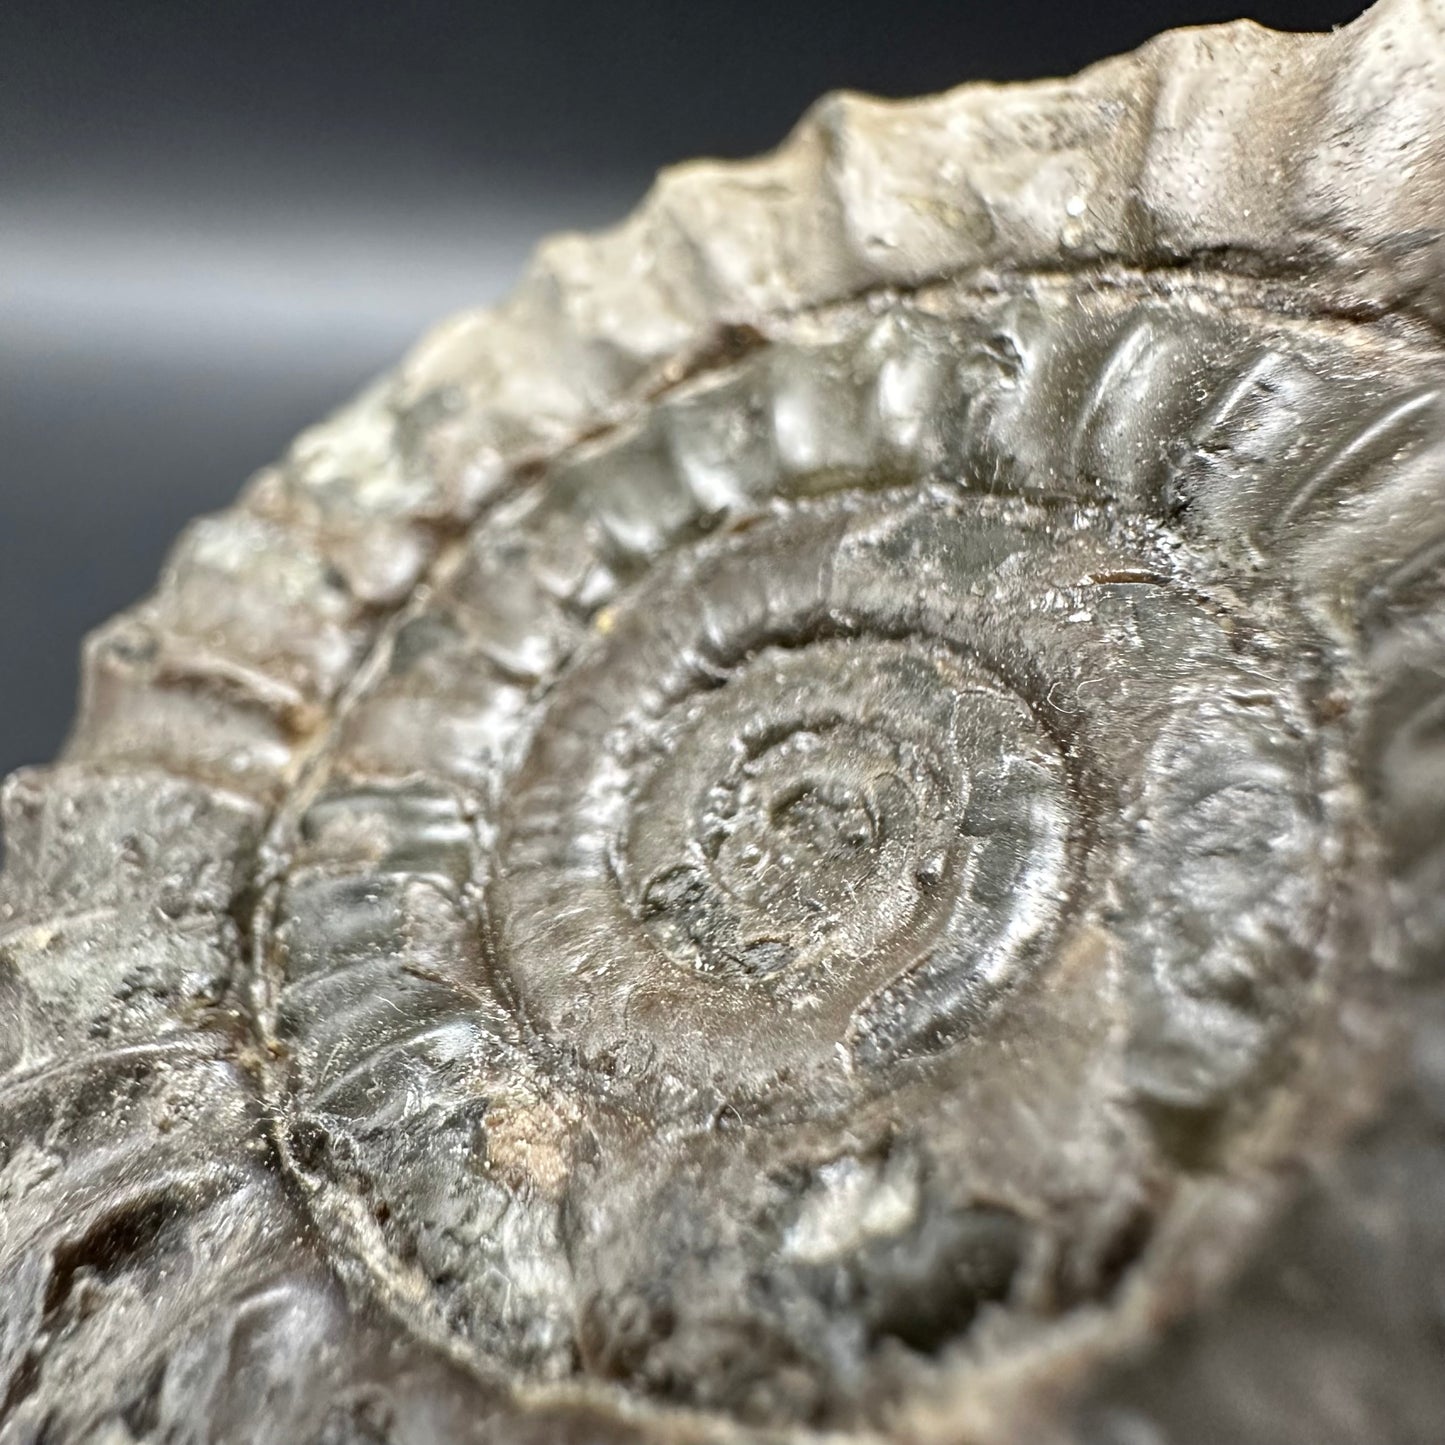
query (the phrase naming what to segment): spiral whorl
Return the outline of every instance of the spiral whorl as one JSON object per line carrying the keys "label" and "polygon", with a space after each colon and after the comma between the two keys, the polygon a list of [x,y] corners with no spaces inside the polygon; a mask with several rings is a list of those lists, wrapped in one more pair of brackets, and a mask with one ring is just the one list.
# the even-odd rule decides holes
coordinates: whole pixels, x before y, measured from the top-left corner
{"label": "spiral whorl", "polygon": [[678,170],[614,233],[551,242],[510,302],[441,326],[399,368],[260,475],[237,508],[188,532],[153,597],[91,640],[77,729],[62,763],[8,784],[0,950],[0,1436],[22,1438],[725,1442],[806,1438],[1015,1441],[1438,1439],[1445,829],[1445,356],[1440,337],[1441,28],[1434,0],[1388,0],[1353,28],[1308,40],[1237,26],[1175,36],[1070,81],[897,104],[833,98],[769,159]]}
{"label": "spiral whorl", "polygon": [[[909,1251],[985,1249],[941,1306],[952,1330],[986,1303],[1045,1335],[1060,1309],[1059,1274],[1096,1302],[1115,1286],[1102,1261],[1165,1225],[1145,1203],[1178,1162],[1245,1148],[1314,1021],[1317,981],[1344,966],[1328,879],[1357,834],[1339,790],[1342,739],[1319,705],[1329,685],[1323,628],[1264,566],[1252,574],[1210,558],[1184,505],[1277,338],[1290,365],[1332,346],[1325,331],[1202,304],[1184,323],[1128,288],[1081,308],[1072,288],[1035,287],[1015,298],[951,292],[874,317],[858,307],[805,323],[669,392],[639,421],[566,454],[472,529],[437,588],[402,615],[381,666],[348,711],[342,747],[310,787],[274,929],[272,1017],[296,1164],[321,1208],[408,1319],[545,1377],[567,1372],[569,1356],[656,1394],[701,1399],[683,1377],[711,1380],[732,1408],[815,1412],[856,1377],[879,1332],[926,1309]],[[806,1246],[804,1256],[868,1276],[826,1305],[788,1230],[831,1230],[838,1169],[894,1209],[891,1254],[862,1239]],[[1265,464],[1248,485],[1294,495],[1317,450],[1249,423]],[[738,1323],[747,1318],[790,1360],[789,1404]],[[1029,1151],[998,1147],[999,1112],[1033,1121]],[[693,1241],[666,1269],[633,1248],[641,1237]],[[735,1283],[771,1255],[767,1305]],[[1035,1046],[1077,1063],[1039,1069]]]}

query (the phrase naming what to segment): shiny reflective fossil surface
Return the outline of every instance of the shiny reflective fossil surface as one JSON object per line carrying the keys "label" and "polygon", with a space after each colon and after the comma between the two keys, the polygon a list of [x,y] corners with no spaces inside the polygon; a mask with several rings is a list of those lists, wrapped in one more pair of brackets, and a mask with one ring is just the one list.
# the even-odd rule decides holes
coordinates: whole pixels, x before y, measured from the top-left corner
{"label": "shiny reflective fossil surface", "polygon": [[[681,171],[613,238],[555,243],[509,309],[456,321],[183,540],[156,595],[92,640],[80,719],[65,760],[9,784],[0,1060],[6,1095],[0,1429],[19,1439],[607,1440],[873,1438],[942,1440],[1341,1439],[1362,1419],[1378,1438],[1425,1439],[1437,1418],[1441,1011],[1437,994],[1445,824],[1441,294],[1424,223],[1439,216],[1440,17],[1429,4],[1392,3],[1334,38],[1284,39],[1246,28],[1179,37],[1067,83],[893,106],[839,99],[765,162]],[[1298,150],[1301,117],[1332,117],[1337,151]],[[1388,142],[1412,155],[1409,185],[1378,172]]]}

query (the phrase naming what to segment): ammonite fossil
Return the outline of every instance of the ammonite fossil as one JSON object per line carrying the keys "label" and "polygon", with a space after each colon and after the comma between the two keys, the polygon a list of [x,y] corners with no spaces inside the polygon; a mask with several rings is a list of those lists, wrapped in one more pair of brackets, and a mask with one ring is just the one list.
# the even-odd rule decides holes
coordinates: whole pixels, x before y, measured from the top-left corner
{"label": "ammonite fossil", "polygon": [[506,306],[455,320],[180,543],[155,595],[90,641],[79,721],[61,762],[10,780],[0,964],[0,1440],[622,1442],[863,1439],[989,1442],[1438,1441],[1445,1426],[1445,11],[1433,0],[1390,0],[1336,35],[1286,38],[1246,25],[1172,35],[1070,81],[890,104],[835,96],[763,161],[679,169],[612,235],[552,242]]}

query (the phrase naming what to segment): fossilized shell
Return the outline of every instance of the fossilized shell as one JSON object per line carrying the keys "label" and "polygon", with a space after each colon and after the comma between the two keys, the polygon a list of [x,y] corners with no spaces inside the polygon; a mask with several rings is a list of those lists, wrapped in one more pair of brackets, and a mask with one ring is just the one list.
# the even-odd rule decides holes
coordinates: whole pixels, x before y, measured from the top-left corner
{"label": "fossilized shell", "polygon": [[633,1441],[830,1438],[997,1441],[1436,1440],[1445,1419],[1445,998],[1445,398],[1445,12],[1425,0],[1390,0],[1334,36],[1288,38],[1245,25],[1172,35],[1072,80],[893,104],[835,96],[763,161],[675,170],[615,233],[553,241],[503,308],[455,319],[181,542],[154,596],[90,640],[79,721],[62,762],[10,780],[0,968],[0,1439]]}

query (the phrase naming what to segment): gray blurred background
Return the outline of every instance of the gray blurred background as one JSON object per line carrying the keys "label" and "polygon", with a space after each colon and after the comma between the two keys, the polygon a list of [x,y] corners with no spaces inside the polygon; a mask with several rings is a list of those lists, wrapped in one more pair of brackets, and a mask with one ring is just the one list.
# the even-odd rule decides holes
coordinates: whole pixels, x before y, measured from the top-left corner
{"label": "gray blurred background", "polygon": [[966,81],[1067,73],[1170,26],[1249,16],[1282,29],[1326,28],[1354,17],[1362,4],[1306,0],[672,0],[371,3],[361,0],[0,0],[0,772],[53,755],[70,719],[81,635],[149,588],[170,540],[191,515],[221,506],[300,429],[393,360],[432,319],[503,292],[543,232],[606,225],[632,207],[659,166],[694,154],[747,155],[775,144],[817,94],[837,86],[905,96]]}

